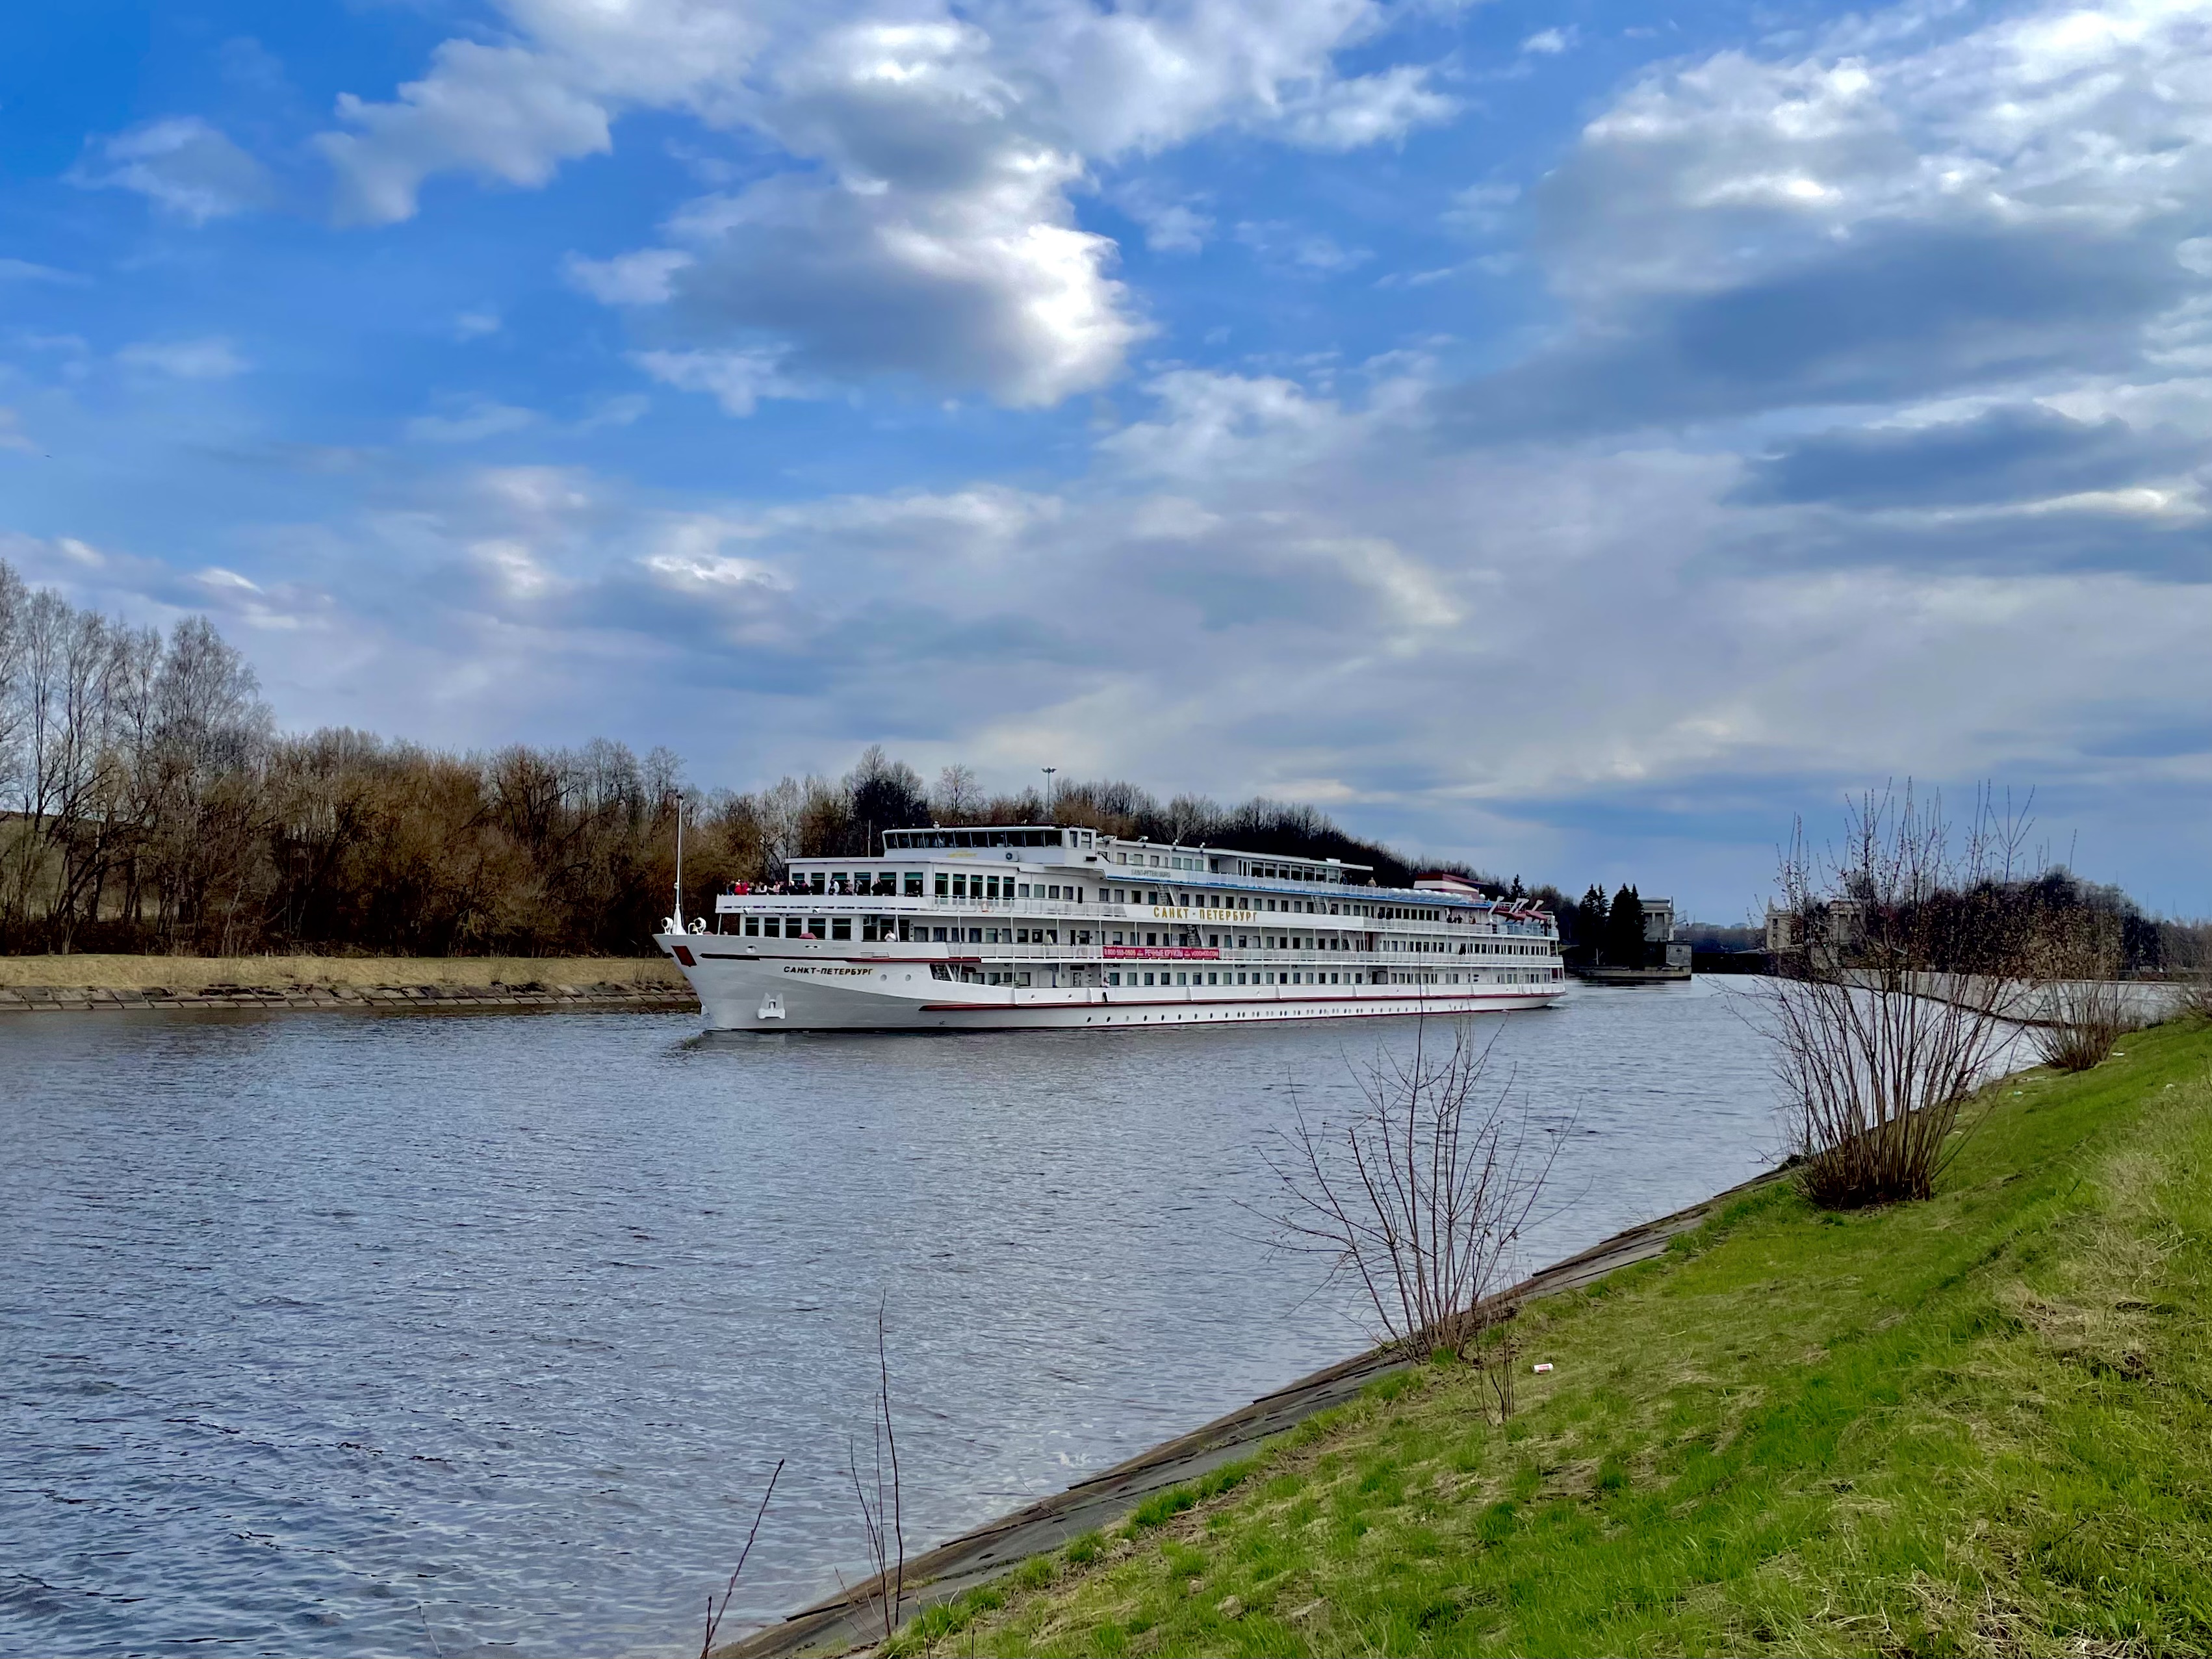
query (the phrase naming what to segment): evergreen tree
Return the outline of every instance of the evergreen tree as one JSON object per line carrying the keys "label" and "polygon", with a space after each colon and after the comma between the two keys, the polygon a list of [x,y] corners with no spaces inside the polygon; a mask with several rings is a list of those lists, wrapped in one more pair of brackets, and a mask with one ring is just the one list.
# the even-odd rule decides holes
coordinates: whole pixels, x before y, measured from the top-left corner
{"label": "evergreen tree", "polygon": [[1631,968],[1644,966],[1645,956],[1643,915],[1640,896],[1633,884],[1624,884],[1617,890],[1611,902],[1601,949],[1607,965]]}
{"label": "evergreen tree", "polygon": [[1601,886],[1594,883],[1586,891],[1578,906],[1578,936],[1583,942],[1595,947],[1602,942],[1607,912],[1607,900]]}

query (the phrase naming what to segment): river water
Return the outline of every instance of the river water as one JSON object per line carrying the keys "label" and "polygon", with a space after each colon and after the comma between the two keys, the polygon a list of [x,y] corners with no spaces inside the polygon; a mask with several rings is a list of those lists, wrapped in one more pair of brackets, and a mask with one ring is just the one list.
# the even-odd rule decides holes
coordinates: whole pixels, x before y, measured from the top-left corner
{"label": "river water", "polygon": [[[1352,1060],[1413,1041],[1412,1022],[1161,1031],[700,1039],[685,1015],[301,1015],[11,1017],[0,1041],[0,1653],[650,1653],[686,1651],[708,1589],[728,1574],[769,1468],[788,1462],[732,1617],[769,1618],[852,1576],[865,1553],[845,1463],[851,1436],[867,1441],[878,1305],[885,1311],[912,1549],[1048,1493],[1365,1346],[1365,1334],[1310,1261],[1268,1248],[1266,1139],[1293,1111],[1342,1112]],[[1579,988],[1562,1008],[1503,1021],[1492,1068],[1563,1146],[1529,1267],[1730,1185],[1771,1161],[1778,1139],[1765,1055],[1724,992],[1705,982],[1675,988]]]}

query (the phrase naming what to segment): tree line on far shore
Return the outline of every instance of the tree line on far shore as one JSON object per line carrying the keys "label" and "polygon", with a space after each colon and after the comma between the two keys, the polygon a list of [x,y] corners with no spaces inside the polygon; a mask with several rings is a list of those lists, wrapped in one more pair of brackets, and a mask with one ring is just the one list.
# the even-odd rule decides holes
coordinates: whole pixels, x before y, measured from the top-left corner
{"label": "tree line on far shore", "polygon": [[1037,790],[992,795],[966,766],[946,767],[933,782],[872,747],[843,778],[788,778],[757,793],[686,791],[678,757],[599,738],[574,748],[507,747],[488,754],[453,754],[344,728],[280,733],[244,656],[202,617],[161,630],[135,628],[27,586],[0,561],[0,952],[638,954],[670,907],[678,802],[685,817],[685,908],[702,909],[726,883],[776,881],[796,856],[869,856],[886,830],[946,824],[1059,822],[1105,831],[1372,865],[1376,881],[1403,885],[1415,872],[1395,850],[1349,835],[1313,807],[1257,799],[1233,808],[1191,794],[1165,801],[1127,781],[1072,781],[1055,788],[1049,814]]}

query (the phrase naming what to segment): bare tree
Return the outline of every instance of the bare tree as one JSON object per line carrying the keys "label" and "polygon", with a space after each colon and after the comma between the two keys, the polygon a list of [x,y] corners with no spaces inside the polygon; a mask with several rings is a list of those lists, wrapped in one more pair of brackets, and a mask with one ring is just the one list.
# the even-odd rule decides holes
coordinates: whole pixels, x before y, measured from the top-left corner
{"label": "bare tree", "polygon": [[[1414,1359],[1443,1352],[1479,1360],[1484,1334],[1513,1316],[1495,1297],[1509,1281],[1519,1242],[1544,1196],[1561,1140],[1543,1132],[1513,1102],[1510,1074],[1495,1091],[1486,1086],[1496,1035],[1479,1045],[1462,1020],[1441,1054],[1422,1021],[1409,1058],[1380,1048],[1366,1065],[1352,1067],[1362,1105],[1343,1125],[1309,1121],[1303,1110],[1266,1156],[1284,1206],[1274,1218],[1286,1246],[1327,1257],[1333,1274],[1355,1284],[1389,1346]],[[1512,1410],[1510,1381],[1498,1388],[1501,1413]],[[1510,1369],[1512,1344],[1489,1358]]]}
{"label": "bare tree", "polygon": [[981,784],[973,769],[960,763],[942,768],[930,800],[931,808],[939,823],[957,824],[973,821],[983,805],[984,797]]}
{"label": "bare tree", "polygon": [[1980,1084],[2033,1003],[2033,919],[2013,898],[2027,818],[1982,791],[1963,833],[1946,819],[1939,795],[1923,805],[1908,784],[1903,793],[1869,794],[1849,810],[1841,849],[1813,854],[1800,826],[1781,862],[1779,878],[1789,945],[1778,959],[1776,975],[1752,992],[1794,1122],[1804,1190],[1818,1203],[1840,1208],[1927,1196],[1958,1145],[1951,1139],[1961,1103]]}

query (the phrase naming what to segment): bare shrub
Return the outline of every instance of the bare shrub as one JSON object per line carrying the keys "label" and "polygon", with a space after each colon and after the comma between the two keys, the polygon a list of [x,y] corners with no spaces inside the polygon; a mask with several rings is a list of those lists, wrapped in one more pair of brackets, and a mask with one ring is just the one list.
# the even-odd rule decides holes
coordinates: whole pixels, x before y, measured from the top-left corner
{"label": "bare shrub", "polygon": [[2066,1073],[2088,1071],[2111,1056],[2119,1039],[2139,1025],[2127,1007],[2123,988],[2114,982],[2093,981],[2064,982],[2051,986],[2045,1006],[2048,1023],[2038,1027],[2034,1037],[2035,1052],[2045,1065]]}
{"label": "bare shrub", "polygon": [[2045,927],[2033,949],[2035,975],[2044,988],[2036,1012],[2040,1019],[2033,1040],[2043,1063],[2064,1072],[2087,1072],[2110,1056],[2121,1036],[2136,1027],[2122,986],[2116,981],[2121,964],[2119,931],[2116,919],[2087,912],[2072,914]]}
{"label": "bare shrub", "polygon": [[[1510,1368],[1516,1346],[1507,1328],[1482,1341],[1514,1311],[1496,1299],[1512,1266],[1516,1246],[1544,1195],[1561,1139],[1537,1129],[1511,1100],[1511,1077],[1494,1091],[1486,1085],[1495,1036],[1478,1045],[1466,1022],[1455,1024],[1449,1045],[1440,1054],[1425,1021],[1408,1059],[1379,1049],[1370,1062],[1352,1068],[1363,1104],[1344,1125],[1310,1121],[1300,1108],[1295,1125],[1265,1157],[1279,1185],[1283,1210],[1273,1217],[1286,1246],[1328,1257],[1332,1274],[1356,1283],[1389,1346],[1413,1359],[1447,1352],[1485,1366]],[[1512,1410],[1510,1377],[1493,1380],[1502,1415]]]}
{"label": "bare shrub", "polygon": [[872,1468],[865,1479],[855,1444],[848,1443],[848,1471],[860,1513],[870,1559],[875,1571],[872,1591],[864,1591],[863,1601],[870,1596],[878,1603],[884,1641],[888,1644],[896,1635],[903,1594],[904,1556],[902,1491],[889,1382],[884,1306],[879,1305],[878,1327],[878,1383],[872,1425]]}
{"label": "bare shrub", "polygon": [[2194,924],[2168,922],[2164,930],[2170,938],[2169,964],[2177,979],[2173,1012],[2212,1022],[2212,924],[2200,921]]}
{"label": "bare shrub", "polygon": [[773,1492],[786,1463],[781,1459],[771,1474],[744,1543],[720,1601],[709,1593],[700,1659],[709,1659],[714,1644],[757,1534]]}
{"label": "bare shrub", "polygon": [[2189,983],[2183,988],[2179,1000],[2179,1012],[2209,1022],[2212,1022],[2212,980],[2198,979]]}
{"label": "bare shrub", "polygon": [[1783,938],[1775,975],[1753,992],[1794,1122],[1802,1188],[1816,1204],[1841,1208],[1926,1197],[1958,1145],[1951,1139],[1961,1103],[1982,1081],[2029,1006],[2032,920],[2015,902],[2014,867],[2027,823],[1984,793],[1962,836],[1944,817],[1940,797],[1923,807],[1908,786],[1902,796],[1871,793],[1849,812],[1843,848],[1818,858],[1808,851],[1801,827],[1781,862]]}

